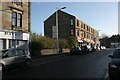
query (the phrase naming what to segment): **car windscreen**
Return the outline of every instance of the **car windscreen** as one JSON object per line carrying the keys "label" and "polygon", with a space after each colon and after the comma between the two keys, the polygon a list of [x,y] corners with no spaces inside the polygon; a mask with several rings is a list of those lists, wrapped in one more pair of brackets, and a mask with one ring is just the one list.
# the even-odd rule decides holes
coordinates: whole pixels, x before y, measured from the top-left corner
{"label": "car windscreen", "polygon": [[120,49],[116,49],[113,54],[113,58],[120,58]]}

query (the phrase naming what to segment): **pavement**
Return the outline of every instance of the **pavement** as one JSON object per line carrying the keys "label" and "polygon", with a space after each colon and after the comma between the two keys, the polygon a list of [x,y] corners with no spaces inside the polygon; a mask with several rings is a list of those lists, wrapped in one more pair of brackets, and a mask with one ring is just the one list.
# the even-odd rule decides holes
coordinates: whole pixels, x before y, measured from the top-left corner
{"label": "pavement", "polygon": [[[45,60],[52,59],[65,56],[70,55],[70,53],[68,52],[64,53],[55,54],[47,55],[42,55],[32,56],[32,61],[34,61],[32,62]],[[110,49],[108,48],[105,50],[111,50],[111,47]],[[97,51],[101,51],[103,50],[99,50]],[[96,51],[95,50],[95,52],[96,52]]]}
{"label": "pavement", "polygon": [[[57,58],[69,55],[71,54],[68,52],[65,53],[54,54],[48,55],[41,55],[33,56],[31,57],[33,62],[46,60]],[[101,49],[100,51],[102,51]],[[96,52],[96,51],[95,50],[95,52]]]}
{"label": "pavement", "polygon": [[32,59],[33,63],[35,61],[39,61],[51,59],[61,57],[68,55],[70,54],[68,53],[60,53],[58,54],[46,55],[41,55],[33,56]]}

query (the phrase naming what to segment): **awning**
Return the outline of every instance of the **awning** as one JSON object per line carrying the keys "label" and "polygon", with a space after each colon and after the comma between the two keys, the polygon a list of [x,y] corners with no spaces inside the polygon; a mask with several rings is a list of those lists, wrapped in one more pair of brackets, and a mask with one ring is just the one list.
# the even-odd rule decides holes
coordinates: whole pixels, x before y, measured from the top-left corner
{"label": "awning", "polygon": [[86,40],[89,44],[90,40],[90,39],[86,39]]}
{"label": "awning", "polygon": [[77,40],[77,41],[82,43],[84,39],[83,37],[79,37],[78,35]]}
{"label": "awning", "polygon": [[94,44],[95,42],[92,40],[89,41]]}

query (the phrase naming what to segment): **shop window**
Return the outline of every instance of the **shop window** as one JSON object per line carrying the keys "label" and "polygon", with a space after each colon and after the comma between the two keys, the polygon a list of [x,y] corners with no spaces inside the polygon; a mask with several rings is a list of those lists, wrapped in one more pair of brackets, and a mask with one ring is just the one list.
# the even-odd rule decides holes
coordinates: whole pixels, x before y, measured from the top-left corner
{"label": "shop window", "polygon": [[12,46],[12,40],[9,40],[9,48],[13,47]]}
{"label": "shop window", "polygon": [[15,46],[15,40],[12,40],[12,46]]}
{"label": "shop window", "polygon": [[17,45],[19,45],[19,41],[17,39]]}
{"label": "shop window", "polygon": [[6,39],[3,39],[3,49],[6,49]]}

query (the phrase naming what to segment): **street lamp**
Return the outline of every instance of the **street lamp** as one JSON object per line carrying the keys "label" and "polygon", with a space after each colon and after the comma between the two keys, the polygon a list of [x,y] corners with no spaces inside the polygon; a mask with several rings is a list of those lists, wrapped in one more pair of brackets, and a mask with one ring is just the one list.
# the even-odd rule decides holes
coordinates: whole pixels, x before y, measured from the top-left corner
{"label": "street lamp", "polygon": [[57,53],[59,53],[59,45],[58,32],[58,10],[65,9],[67,7],[63,7],[58,9],[57,7],[56,14],[56,43],[57,49]]}

